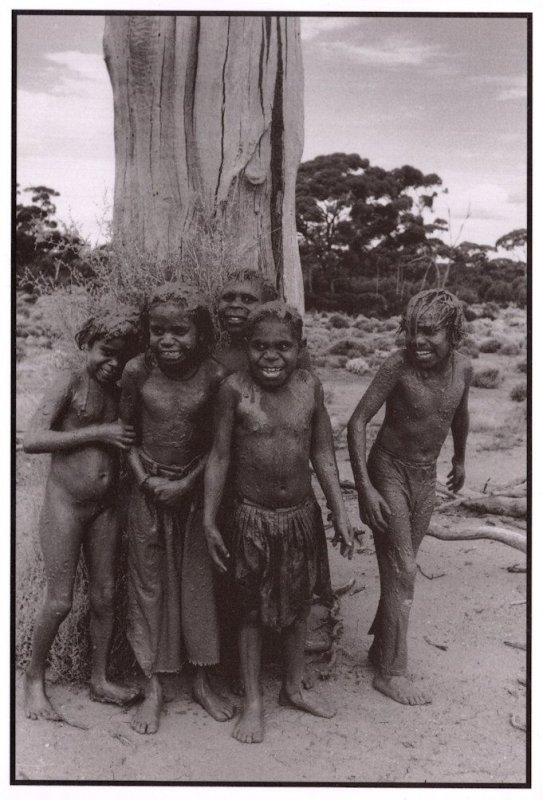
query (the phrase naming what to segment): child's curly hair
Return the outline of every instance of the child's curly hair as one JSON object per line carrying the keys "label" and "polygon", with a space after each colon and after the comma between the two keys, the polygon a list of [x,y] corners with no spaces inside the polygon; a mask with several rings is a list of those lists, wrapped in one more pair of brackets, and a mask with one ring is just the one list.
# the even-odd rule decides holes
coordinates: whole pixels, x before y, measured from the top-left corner
{"label": "child's curly hair", "polygon": [[444,289],[428,289],[420,292],[410,299],[400,321],[399,332],[415,337],[420,320],[423,316],[437,328],[446,327],[450,344],[453,348],[457,347],[466,336],[466,322],[462,302],[452,293]]}
{"label": "child's curly hair", "polygon": [[178,282],[167,282],[156,288],[147,299],[143,316],[145,325],[148,330],[149,315],[151,310],[154,306],[169,303],[177,305],[193,320],[196,327],[199,339],[199,351],[202,356],[207,355],[212,349],[215,337],[215,333],[210,308],[204,297],[197,288],[190,284]]}
{"label": "child's curly hair", "polygon": [[137,308],[114,301],[103,300],[99,311],[87,320],[81,328],[75,335],[76,344],[80,350],[91,346],[98,338],[107,342],[117,337],[125,340],[127,349],[135,355],[141,348],[142,342],[142,334],[140,314]]}
{"label": "child's curly hair", "polygon": [[246,281],[256,286],[262,298],[262,303],[270,302],[278,299],[278,292],[274,285],[261,273],[251,268],[242,268],[226,275],[225,279],[218,293],[217,298],[219,298],[223,291],[225,286],[236,281]]}
{"label": "child's curly hair", "polygon": [[255,326],[263,320],[271,318],[286,322],[290,327],[295,337],[301,345],[303,342],[303,321],[301,316],[295,308],[279,300],[267,302],[252,311],[247,320],[245,333],[245,337],[248,341],[253,333]]}

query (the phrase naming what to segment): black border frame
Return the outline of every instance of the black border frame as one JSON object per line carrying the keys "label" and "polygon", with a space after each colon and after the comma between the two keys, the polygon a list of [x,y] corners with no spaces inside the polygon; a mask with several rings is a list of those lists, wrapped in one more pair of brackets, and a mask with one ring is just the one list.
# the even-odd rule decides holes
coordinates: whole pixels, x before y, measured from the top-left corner
{"label": "black border frame", "polygon": [[472,18],[508,18],[525,19],[527,23],[527,79],[528,87],[527,108],[527,349],[527,439],[526,458],[527,480],[527,582],[526,630],[527,636],[526,665],[526,725],[526,781],[522,783],[390,782],[340,782],[200,781],[160,781],[40,780],[16,778],[16,759],[15,692],[16,688],[15,643],[16,539],[15,517],[16,431],[15,401],[16,397],[15,321],[16,317],[16,287],[12,278],[11,303],[11,446],[10,469],[11,474],[10,583],[10,786],[17,786],[161,786],[282,787],[365,788],[510,789],[532,789],[532,534],[532,389],[533,304],[532,273],[533,241],[532,237],[533,213],[533,12],[397,12],[375,11],[358,12],[288,11],[217,11],[185,10],[176,13],[161,10],[137,11],[107,10],[78,10],[12,9],[11,174],[11,263],[13,277],[16,257],[15,238],[16,179],[17,43],[17,20],[19,16],[279,16],[321,17]]}

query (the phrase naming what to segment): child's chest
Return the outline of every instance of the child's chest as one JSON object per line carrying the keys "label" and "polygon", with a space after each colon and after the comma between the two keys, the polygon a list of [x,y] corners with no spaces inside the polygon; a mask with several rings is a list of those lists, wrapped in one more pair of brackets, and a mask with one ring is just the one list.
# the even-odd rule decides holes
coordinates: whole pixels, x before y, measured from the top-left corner
{"label": "child's chest", "polygon": [[72,390],[70,406],[67,416],[67,421],[75,424],[68,427],[76,427],[116,421],[118,415],[119,399],[119,392],[116,387],[106,390],[96,381],[91,379],[84,374],[76,382]]}
{"label": "child's chest", "polygon": [[143,409],[146,415],[154,420],[162,422],[185,420],[197,421],[203,416],[209,413],[212,396],[212,392],[210,384],[206,377],[198,374],[192,378],[185,381],[178,381],[170,379],[163,375],[157,370],[141,388],[141,397]]}
{"label": "child's chest", "polygon": [[313,392],[308,390],[304,387],[280,392],[269,392],[263,391],[257,387],[254,391],[245,391],[237,408],[237,420],[240,427],[245,433],[256,435],[275,436],[291,436],[302,437],[310,433],[314,409],[314,403]]}
{"label": "child's chest", "polygon": [[465,385],[461,375],[452,369],[447,374],[435,375],[422,375],[414,374],[406,375],[400,383],[399,399],[409,413],[416,418],[427,418],[437,414],[441,418],[448,420],[452,418],[463,396]]}

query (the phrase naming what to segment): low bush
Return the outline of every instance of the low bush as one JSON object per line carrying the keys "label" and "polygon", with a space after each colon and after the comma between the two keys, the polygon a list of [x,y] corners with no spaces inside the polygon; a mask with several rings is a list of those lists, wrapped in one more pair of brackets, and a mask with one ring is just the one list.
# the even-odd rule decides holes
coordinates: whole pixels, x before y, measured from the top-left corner
{"label": "low bush", "polygon": [[481,342],[479,348],[481,353],[496,353],[501,349],[502,343],[497,339],[492,337],[486,339]]}
{"label": "low bush", "polygon": [[524,401],[527,397],[527,384],[524,380],[514,386],[510,393],[510,399],[516,402],[520,402]]}
{"label": "low bush", "polygon": [[332,314],[328,322],[328,326],[337,329],[343,329],[351,327],[351,324],[348,318],[340,314]]}
{"label": "low bush", "polygon": [[521,373],[526,374],[527,372],[527,363],[526,359],[521,361],[517,362],[516,367],[517,371]]}
{"label": "low bush", "polygon": [[362,340],[351,338],[340,339],[328,348],[327,353],[329,355],[347,356],[350,358],[369,355],[369,353],[373,352],[373,348],[368,346]]}
{"label": "low bush", "polygon": [[479,358],[479,348],[475,341],[471,337],[467,337],[465,341],[458,348],[459,352],[464,354],[468,356],[473,359]]}
{"label": "low bush", "polygon": [[363,358],[359,357],[348,360],[345,366],[346,370],[357,375],[362,375],[367,373],[371,371],[370,364]]}
{"label": "low bush", "polygon": [[502,355],[506,355],[513,356],[519,355],[520,351],[520,347],[518,343],[513,341],[508,341],[510,342],[505,342],[501,345],[499,353]]}
{"label": "low bush", "polygon": [[372,333],[376,331],[378,322],[377,320],[361,316],[354,322],[353,327],[368,333]]}
{"label": "low bush", "polygon": [[472,385],[478,388],[493,389],[498,387],[502,380],[502,376],[499,369],[495,368],[489,368],[481,370],[474,373],[472,381]]}

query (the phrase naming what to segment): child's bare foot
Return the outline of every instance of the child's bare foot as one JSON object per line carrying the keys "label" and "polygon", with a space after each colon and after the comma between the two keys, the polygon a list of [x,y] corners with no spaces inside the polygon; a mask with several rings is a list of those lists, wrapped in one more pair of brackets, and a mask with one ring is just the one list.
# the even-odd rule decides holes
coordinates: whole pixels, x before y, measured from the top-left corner
{"label": "child's bare foot", "polygon": [[377,674],[373,681],[373,687],[397,702],[410,705],[424,705],[432,702],[431,698],[423,691],[419,689],[405,676],[391,676],[387,677]]}
{"label": "child's bare foot", "polygon": [[25,711],[27,718],[34,720],[42,719],[53,721],[59,721],[63,719],[61,715],[57,712],[51,704],[45,693],[42,678],[35,679],[31,679],[27,676],[25,680]]}
{"label": "child's bare foot", "polygon": [[130,688],[104,679],[100,681],[91,681],[90,688],[90,696],[91,700],[98,702],[115,704],[121,706],[130,704],[140,695],[140,691],[135,688]]}
{"label": "child's bare foot", "polygon": [[263,709],[262,702],[251,704],[246,703],[233,731],[232,736],[242,743],[258,743],[263,741],[264,735],[264,728]]}
{"label": "child's bare foot", "polygon": [[198,670],[194,679],[192,689],[194,699],[209,713],[211,717],[218,721],[225,721],[233,717],[235,710],[234,705],[230,700],[219,695],[213,690],[209,682],[209,678],[203,670]]}
{"label": "child's bare foot", "polygon": [[138,733],[143,734],[153,734],[158,731],[160,715],[162,708],[162,699],[163,701],[162,689],[157,677],[151,679],[151,684],[147,687],[144,700],[138,708],[131,722],[132,729]]}
{"label": "child's bare foot", "polygon": [[301,687],[295,691],[289,691],[286,687],[282,687],[279,696],[279,704],[283,706],[293,706],[301,710],[319,717],[330,718],[336,715],[336,711],[328,706],[325,702],[319,698],[310,697]]}

